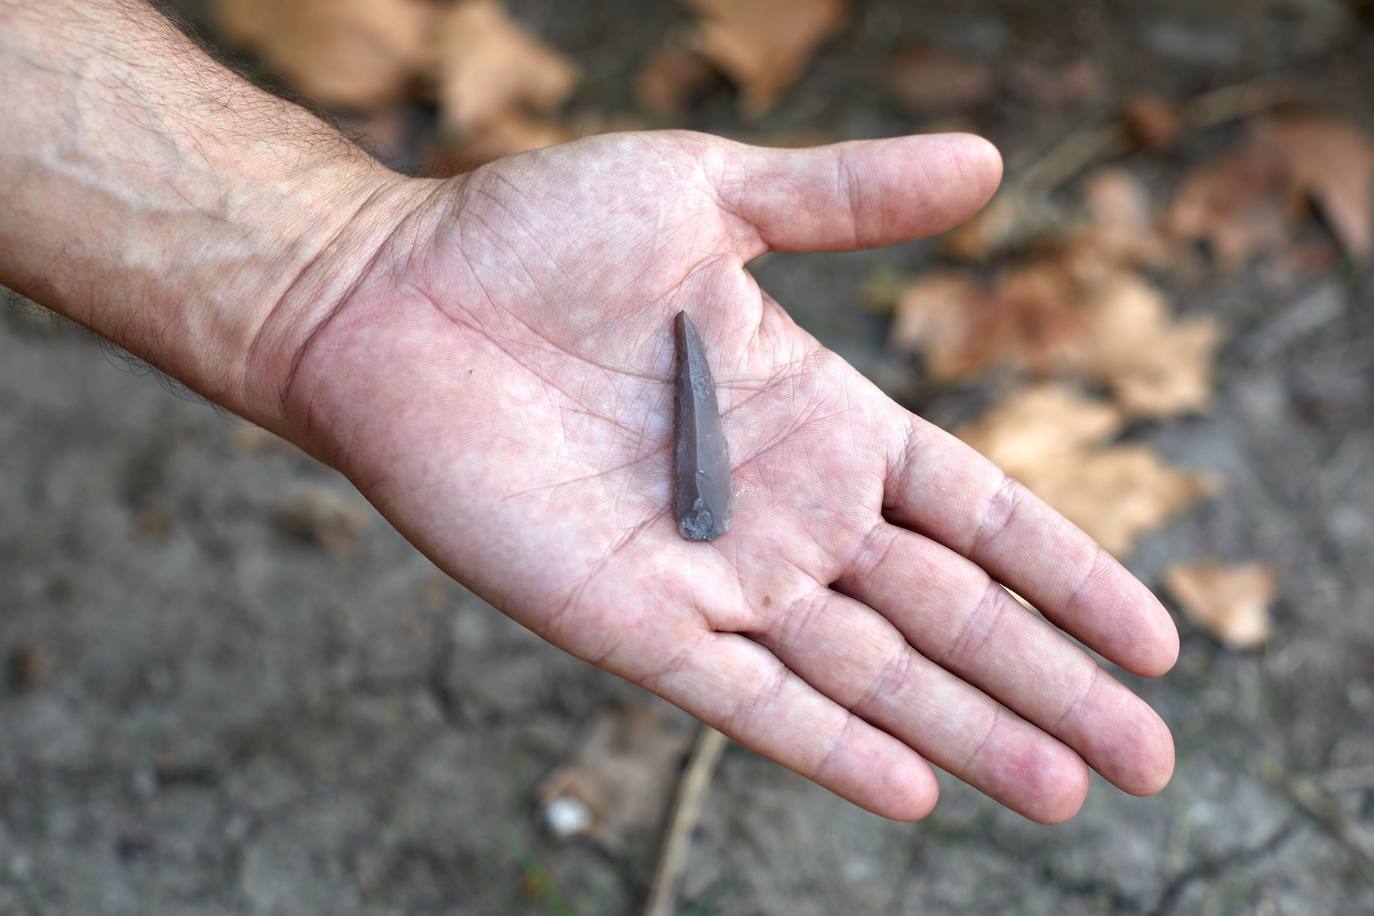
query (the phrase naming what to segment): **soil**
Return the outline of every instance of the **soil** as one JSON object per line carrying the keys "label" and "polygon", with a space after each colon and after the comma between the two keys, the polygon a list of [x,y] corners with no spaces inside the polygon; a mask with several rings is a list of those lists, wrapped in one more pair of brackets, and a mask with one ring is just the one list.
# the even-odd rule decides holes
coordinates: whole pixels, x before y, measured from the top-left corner
{"label": "soil", "polygon": [[[638,911],[656,857],[651,834],[622,854],[548,836],[535,818],[535,790],[611,706],[657,700],[546,645],[441,575],[368,509],[341,477],[291,450],[246,437],[237,421],[140,372],[90,335],[20,302],[0,308],[0,717],[0,914],[612,914]],[[1337,914],[1374,912],[1374,322],[1369,273],[1341,269],[1276,281],[1260,266],[1171,288],[1183,311],[1216,314],[1226,327],[1214,410],[1203,417],[1131,430],[1177,463],[1224,473],[1228,490],[1144,541],[1130,565],[1153,586],[1167,563],[1202,556],[1273,563],[1281,581],[1273,641],[1259,653],[1229,652],[1186,622],[1178,669],[1149,684],[1127,677],[1172,724],[1180,751],[1174,782],[1156,799],[1131,799],[1098,780],[1080,817],[1058,828],[1033,825],[949,778],[938,810],[922,824],[886,823],[737,746],[726,750],[692,843],[678,906],[682,914]],[[1015,173],[1063,136],[1110,115],[1126,91],[1146,87],[1173,99],[1262,75],[1281,74],[1334,113],[1374,130],[1374,33],[1337,1],[913,3],[867,1],[775,112],[753,124],[738,119],[728,89],[715,90],[685,124],[748,138],[877,136],[958,123],[992,136]],[[880,267],[914,273],[937,258],[930,242],[856,255],[771,257],[755,265],[761,282],[807,327],[915,409],[952,424],[987,402],[990,384],[938,391],[882,346],[886,320],[859,306],[862,282]],[[628,111],[634,68],[684,15],[672,2],[511,0],[513,12],[584,68],[577,109]],[[1002,85],[995,100],[960,118],[913,119],[883,86],[882,65],[892,47],[922,40],[992,63]],[[1033,102],[1010,88],[1017,62],[1059,65],[1088,58],[1103,78],[1097,97],[1060,106]],[[1188,137],[1177,151],[1126,159],[1161,194],[1240,130],[1223,126]],[[360,533],[318,543],[282,525],[283,511],[321,489],[364,522]]]}

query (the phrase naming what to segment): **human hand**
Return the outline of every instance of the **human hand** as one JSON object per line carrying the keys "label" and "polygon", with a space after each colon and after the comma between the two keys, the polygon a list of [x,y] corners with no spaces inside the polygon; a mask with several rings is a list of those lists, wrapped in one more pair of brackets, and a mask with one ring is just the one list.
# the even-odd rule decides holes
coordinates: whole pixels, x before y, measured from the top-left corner
{"label": "human hand", "polygon": [[[1174,750],[1164,722],[1054,625],[1126,668],[1155,676],[1172,666],[1179,643],[1169,616],[1147,590],[1091,540],[963,444],[903,409],[800,328],[756,284],[744,265],[766,251],[840,250],[889,244],[939,231],[971,215],[995,189],[1001,164],[988,143],[966,136],[915,137],[792,151],[762,150],[687,132],[609,135],[499,161],[443,185],[424,185],[348,294],[306,336],[283,390],[285,414],[306,446],[343,470],[390,521],[436,563],[547,640],[651,690],[733,737],[870,810],[894,818],[921,818],[938,795],[929,760],[1034,820],[1056,822],[1076,813],[1087,791],[1089,765],[1128,793],[1153,794],[1169,780]],[[700,329],[716,379],[735,474],[731,532],[710,544],[684,542],[671,519],[672,316],[685,309]],[[1021,607],[998,582],[1028,598],[1054,626]]]}

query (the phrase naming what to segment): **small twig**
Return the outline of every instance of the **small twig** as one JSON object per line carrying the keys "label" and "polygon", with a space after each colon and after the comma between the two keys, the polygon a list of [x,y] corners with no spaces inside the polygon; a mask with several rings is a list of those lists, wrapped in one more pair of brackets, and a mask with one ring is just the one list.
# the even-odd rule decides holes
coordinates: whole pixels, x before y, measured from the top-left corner
{"label": "small twig", "polygon": [[1366,790],[1374,788],[1374,765],[1354,766],[1330,771],[1319,779],[1329,792],[1338,793]]}
{"label": "small twig", "polygon": [[[1048,194],[1097,160],[1125,154],[1135,147],[1123,119],[1117,116],[1107,123],[1093,125],[1071,133],[1023,170],[1015,182],[1017,190],[1027,194]],[[1179,121],[1187,129],[1203,129],[1255,114],[1296,100],[1300,96],[1291,86],[1266,79],[1257,79],[1213,90],[1194,96],[1178,108]]]}
{"label": "small twig", "polygon": [[1133,145],[1123,124],[1117,119],[1110,123],[1083,129],[1070,134],[1022,171],[1016,181],[1016,189],[1025,194],[1047,194],[1099,159],[1125,154],[1131,150]]}
{"label": "small twig", "polygon": [[1264,859],[1280,850],[1295,833],[1295,823],[1291,820],[1281,826],[1267,838],[1255,846],[1238,848],[1215,857],[1203,857],[1167,882],[1155,905],[1148,912],[1148,916],[1167,916],[1176,910],[1178,902],[1189,887],[1196,882],[1210,880],[1233,868]]}
{"label": "small twig", "polygon": [[[1094,123],[1070,133],[1011,177],[988,208],[972,223],[952,235],[949,249],[958,256],[984,259],[989,252],[1014,247],[1063,222],[1065,215],[1050,199],[1054,191],[1097,162],[1128,154],[1139,147],[1125,116],[1119,114],[1106,121]],[[1244,117],[1296,100],[1299,94],[1289,86],[1263,78],[1208,91],[1182,103],[1177,109],[1180,128],[1186,131],[1203,129]],[[958,255],[961,247],[977,254]]]}
{"label": "small twig", "polygon": [[1333,839],[1355,856],[1361,869],[1367,873],[1374,867],[1374,841],[1345,815],[1337,801],[1313,779],[1293,777],[1287,774],[1276,761],[1268,760],[1261,763],[1259,774],[1261,779],[1280,791],[1300,810]]}
{"label": "small twig", "polygon": [[677,883],[685,864],[692,834],[699,818],[707,789],[721,753],[728,741],[724,734],[703,724],[680,783],[653,879],[645,916],[671,916]]}
{"label": "small twig", "polygon": [[1289,84],[1275,82],[1267,78],[1260,78],[1206,92],[1192,98],[1180,108],[1179,113],[1184,126],[1191,129],[1211,127],[1296,101],[1302,96]]}

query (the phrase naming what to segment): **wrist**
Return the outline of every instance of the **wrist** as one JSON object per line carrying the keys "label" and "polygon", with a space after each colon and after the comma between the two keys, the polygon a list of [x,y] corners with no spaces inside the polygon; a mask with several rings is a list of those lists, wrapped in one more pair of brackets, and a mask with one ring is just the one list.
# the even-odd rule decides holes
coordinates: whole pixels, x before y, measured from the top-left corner
{"label": "wrist", "polygon": [[432,209],[425,206],[444,182],[406,177],[376,166],[367,169],[347,168],[319,173],[296,192],[293,217],[276,230],[294,252],[291,263],[260,283],[259,301],[270,304],[249,337],[239,340],[238,376],[241,380],[242,405],[237,412],[314,452],[309,404],[302,402],[297,381],[298,368],[322,329],[338,317],[358,291],[385,280],[390,262],[406,256],[405,246]]}
{"label": "wrist", "polygon": [[212,61],[141,0],[54,0],[45,4],[0,0],[0,119],[5,125],[5,142],[0,145],[0,282],[100,333],[219,404],[278,430],[284,425],[278,403],[269,392],[300,325],[346,290],[398,220],[409,185],[304,110],[260,91]]}

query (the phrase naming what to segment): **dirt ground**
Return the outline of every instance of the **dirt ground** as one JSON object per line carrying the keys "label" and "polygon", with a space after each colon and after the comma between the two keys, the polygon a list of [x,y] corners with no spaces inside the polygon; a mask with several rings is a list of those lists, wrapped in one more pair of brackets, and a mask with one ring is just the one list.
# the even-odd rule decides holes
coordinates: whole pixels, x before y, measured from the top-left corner
{"label": "dirt ground", "polygon": [[[9,668],[0,682],[0,914],[619,914],[642,906],[656,853],[650,834],[620,856],[546,835],[534,816],[534,791],[610,705],[645,701],[645,694],[553,649],[436,572],[333,473],[298,454],[245,438],[237,421],[138,372],[89,335],[18,302],[0,307],[0,652]],[[1172,785],[1153,800],[1128,798],[1098,779],[1082,815],[1063,827],[1034,826],[950,778],[930,819],[907,826],[876,819],[737,746],[726,750],[691,845],[678,912],[697,914],[1353,914],[1374,912],[1374,320],[1370,276],[1343,270],[1278,285],[1260,282],[1262,268],[1174,290],[1184,313],[1215,313],[1226,327],[1214,410],[1204,417],[1132,430],[1177,464],[1225,473],[1229,489],[1143,542],[1130,565],[1154,586],[1167,563],[1203,555],[1271,563],[1280,573],[1274,639],[1259,653],[1232,653],[1185,622],[1181,663],[1166,679],[1136,685],[1174,728],[1180,756]],[[1374,32],[1335,1],[866,3],[774,114],[743,126],[724,91],[707,100],[688,126],[750,136],[810,133],[844,139],[922,129],[876,87],[887,49],[920,38],[997,63],[1093,59],[1109,87],[1096,102],[1049,108],[1009,97],[967,122],[1001,144],[1013,174],[1061,136],[1105,115],[1125,90],[1147,86],[1173,99],[1260,75],[1281,73],[1337,114],[1374,129]],[[858,307],[861,284],[880,265],[913,272],[932,261],[932,245],[915,244],[872,254],[772,257],[757,265],[759,280],[811,330],[913,407],[946,424],[969,416],[984,400],[978,385],[936,394],[882,346],[886,320]],[[633,68],[682,14],[670,2],[511,0],[515,13],[585,68],[578,106],[625,109]],[[364,514],[351,554],[291,535],[281,513],[321,488]],[[1218,127],[1168,156],[1127,160],[1161,189],[1234,135]]]}

